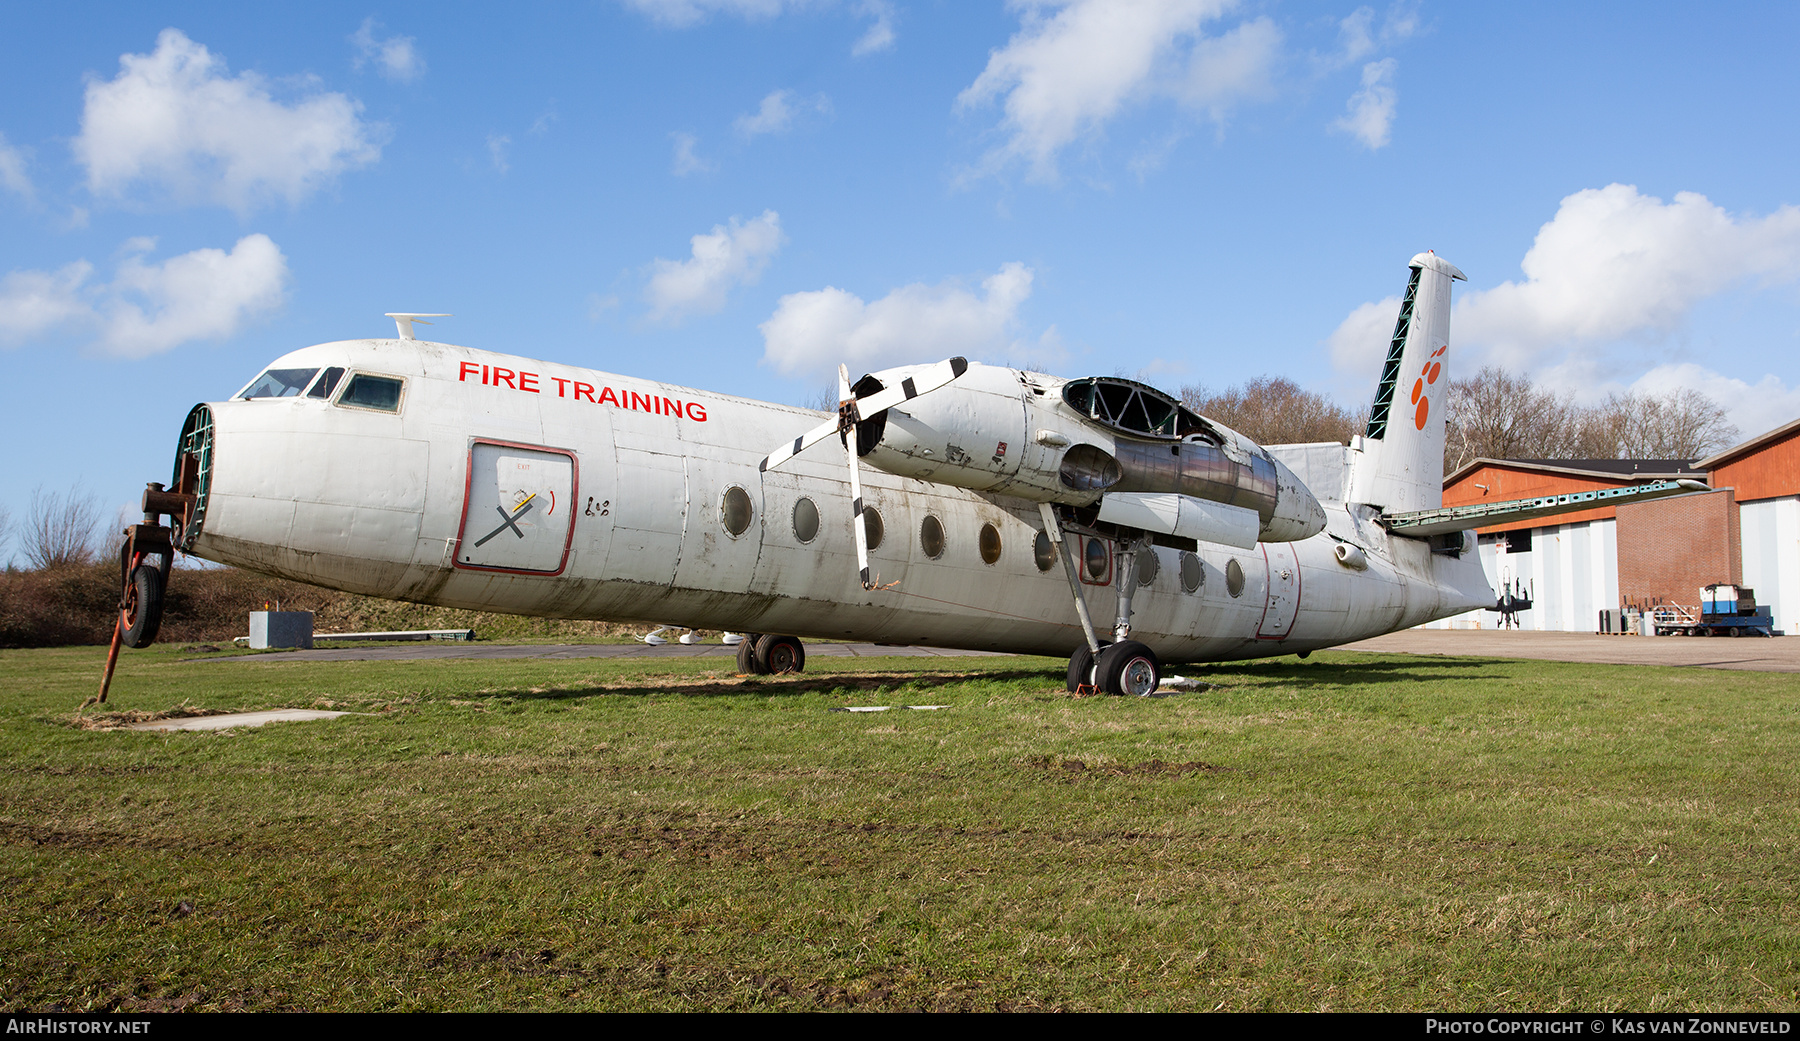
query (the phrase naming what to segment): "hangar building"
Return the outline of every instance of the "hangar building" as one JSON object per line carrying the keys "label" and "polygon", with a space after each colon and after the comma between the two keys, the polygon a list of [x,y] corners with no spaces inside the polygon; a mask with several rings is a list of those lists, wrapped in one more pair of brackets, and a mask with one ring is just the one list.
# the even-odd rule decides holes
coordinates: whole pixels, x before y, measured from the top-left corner
{"label": "hangar building", "polygon": [[[1552,523],[1530,520],[1477,529],[1482,562],[1496,593],[1509,583],[1533,599],[1533,607],[1518,616],[1522,629],[1597,632],[1602,611],[1624,607],[1645,610],[1662,603],[1697,606],[1701,587],[1714,582],[1753,587],[1758,604],[1770,606],[1776,628],[1800,636],[1800,419],[1700,460],[1524,460],[1476,459],[1445,478],[1444,506],[1458,506],[1626,486],[1652,481],[1695,479],[1706,481],[1712,491],[1561,515]],[[1494,611],[1476,611],[1431,625],[1452,628],[1496,628],[1500,616]]]}

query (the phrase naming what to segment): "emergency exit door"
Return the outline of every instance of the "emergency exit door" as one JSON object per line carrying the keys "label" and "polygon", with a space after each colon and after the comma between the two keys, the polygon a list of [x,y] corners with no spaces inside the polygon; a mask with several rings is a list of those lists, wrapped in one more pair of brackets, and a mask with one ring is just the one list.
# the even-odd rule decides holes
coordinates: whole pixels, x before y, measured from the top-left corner
{"label": "emergency exit door", "polygon": [[1292,543],[1260,543],[1268,574],[1266,589],[1265,609],[1258,631],[1258,639],[1283,640],[1290,634],[1297,613],[1301,579],[1295,550]]}
{"label": "emergency exit door", "polygon": [[573,452],[506,443],[477,441],[471,447],[465,503],[456,555],[457,567],[551,575],[560,574],[566,564],[571,540],[577,482],[577,467]]}

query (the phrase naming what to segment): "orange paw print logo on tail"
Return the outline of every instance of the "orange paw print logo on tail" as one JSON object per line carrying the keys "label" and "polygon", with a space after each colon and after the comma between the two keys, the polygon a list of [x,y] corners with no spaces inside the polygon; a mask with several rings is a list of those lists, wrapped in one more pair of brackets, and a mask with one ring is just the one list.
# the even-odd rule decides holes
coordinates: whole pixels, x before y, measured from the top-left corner
{"label": "orange paw print logo on tail", "polygon": [[1446,353],[1448,344],[1435,351],[1429,356],[1412,390],[1411,399],[1415,406],[1415,427],[1422,431],[1429,417],[1430,406],[1429,395],[1429,387],[1437,382],[1442,372],[1442,362],[1437,359]]}

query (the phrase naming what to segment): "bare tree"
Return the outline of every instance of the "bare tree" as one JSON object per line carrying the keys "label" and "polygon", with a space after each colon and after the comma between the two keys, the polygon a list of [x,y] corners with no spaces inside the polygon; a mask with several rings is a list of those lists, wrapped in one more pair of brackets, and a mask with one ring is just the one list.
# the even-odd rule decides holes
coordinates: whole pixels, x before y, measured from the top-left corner
{"label": "bare tree", "polygon": [[1565,456],[1581,441],[1582,425],[1579,409],[1567,399],[1536,386],[1529,378],[1489,365],[1470,377],[1450,381],[1446,419],[1446,472],[1453,471],[1476,458],[1552,458]]}
{"label": "bare tree", "polygon": [[813,393],[797,403],[801,407],[816,411],[836,414],[839,404],[837,383],[835,379],[820,387]]}
{"label": "bare tree", "polygon": [[21,533],[21,549],[29,566],[39,571],[90,563],[95,557],[101,510],[98,498],[77,488],[65,493],[47,493],[40,487],[33,492],[28,518]]}
{"label": "bare tree", "polygon": [[1639,394],[1613,395],[1600,407],[1616,433],[1617,455],[1626,458],[1695,459],[1729,446],[1739,440],[1738,428],[1727,421],[1725,409],[1703,394],[1690,388],[1683,388],[1658,397]]}
{"label": "bare tree", "polygon": [[1698,391],[1683,389],[1661,396],[1638,394],[1613,395],[1589,408],[1534,384],[1529,378],[1490,365],[1467,379],[1451,381],[1444,466],[1449,473],[1477,458],[1546,459],[1695,459],[1735,442],[1739,432],[1727,421],[1724,409]]}
{"label": "bare tree", "polygon": [[1351,410],[1338,405],[1323,395],[1304,390],[1288,378],[1263,376],[1217,392],[1196,384],[1181,388],[1181,400],[1187,408],[1234,429],[1262,445],[1336,441],[1347,443],[1352,436],[1361,433],[1367,422],[1367,410]]}

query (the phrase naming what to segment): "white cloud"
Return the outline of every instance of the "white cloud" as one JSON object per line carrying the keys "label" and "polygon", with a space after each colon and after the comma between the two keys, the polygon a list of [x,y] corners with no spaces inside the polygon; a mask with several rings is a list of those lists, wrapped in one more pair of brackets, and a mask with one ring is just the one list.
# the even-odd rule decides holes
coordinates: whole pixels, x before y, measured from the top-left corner
{"label": "white cloud", "polygon": [[152,55],[123,54],[120,73],[112,81],[89,81],[81,130],[73,145],[76,158],[87,168],[89,189],[98,195],[122,197],[134,184],[149,183],[176,202],[216,202],[243,213],[271,197],[296,203],[346,170],[379,158],[378,129],[360,120],[360,105],[341,93],[316,93],[287,104],[272,98],[261,76],[248,72],[229,78],[223,60],[175,29],[165,29]]}
{"label": "white cloud", "polygon": [[1346,64],[1357,61],[1375,50],[1375,41],[1373,31],[1374,9],[1365,6],[1357,9],[1339,22],[1339,36],[1342,47],[1341,61]]}
{"label": "white cloud", "polygon": [[72,263],[54,272],[32,271],[13,271],[0,280],[0,344],[14,346],[66,323],[83,321],[91,316],[91,308],[81,296],[81,289],[92,271],[92,265],[84,260]]}
{"label": "white cloud", "polygon": [[1239,96],[1264,91],[1281,33],[1267,18],[1248,22],[1219,37],[1201,37],[1201,26],[1233,9],[1236,0],[1146,0],[1128,5],[1098,0],[1015,0],[1012,6],[1022,12],[1023,26],[1004,48],[993,51],[985,71],[958,97],[958,107],[966,109],[1004,96],[1002,125],[1007,141],[983,157],[987,173],[1016,159],[1028,162],[1037,178],[1054,177],[1058,152],[1083,137],[1095,135],[1126,105],[1157,96],[1172,96],[1219,118]]}
{"label": "white cloud", "polygon": [[374,35],[377,24],[372,17],[366,19],[356,33],[349,38],[356,49],[356,56],[353,60],[354,67],[359,69],[373,62],[383,77],[400,82],[413,82],[422,77],[426,70],[426,63],[415,46],[414,37],[393,36],[378,41]]}
{"label": "white cloud", "polygon": [[1787,281],[1800,277],[1800,208],[1788,205],[1765,217],[1735,217],[1697,193],[1679,192],[1671,203],[1640,194],[1634,186],[1617,184],[1578,192],[1563,199],[1555,217],[1543,226],[1521,264],[1526,279],[1464,294],[1453,318],[1459,339],[1522,360],[1535,359],[1552,348],[1605,342],[1678,330],[1695,304],[1748,279]]}
{"label": "white cloud", "polygon": [[510,168],[507,158],[507,149],[511,142],[510,136],[501,134],[488,134],[486,143],[491,163],[499,173],[504,174],[508,172]]}
{"label": "white cloud", "polygon": [[229,253],[214,248],[200,249],[171,258],[161,264],[146,264],[140,255],[127,257],[108,291],[111,299],[105,308],[105,324],[99,343],[107,353],[125,357],[142,357],[163,352],[194,339],[221,339],[236,333],[249,319],[275,310],[283,299],[288,270],[283,254],[267,235],[255,234],[240,239]]}
{"label": "white cloud", "polygon": [[1348,100],[1348,114],[1331,125],[1333,129],[1351,134],[1371,150],[1379,149],[1389,143],[1391,126],[1395,116],[1397,93],[1392,85],[1398,62],[1392,57],[1364,65],[1361,78],[1361,88]]}
{"label": "white cloud", "polygon": [[1188,67],[1175,93],[1180,100],[1192,108],[1202,110],[1215,121],[1222,122],[1231,108],[1242,101],[1267,99],[1274,94],[1273,70],[1280,57],[1281,32],[1268,18],[1260,18],[1243,24],[1220,36],[1196,41],[1188,62]]}
{"label": "white cloud", "polygon": [[1359,61],[1376,50],[1379,44],[1391,44],[1412,36],[1418,29],[1418,0],[1398,0],[1389,9],[1379,29],[1375,28],[1375,13],[1372,7],[1360,7],[1339,22],[1339,37],[1341,49],[1339,53],[1321,61],[1326,68],[1341,68]]}
{"label": "white cloud", "polygon": [[1800,387],[1791,387],[1770,373],[1754,384],[1722,374],[1694,363],[1658,365],[1629,385],[1627,391],[1655,396],[1664,396],[1684,390],[1697,391],[1728,409],[1730,421],[1738,427],[1741,440],[1750,438],[1800,417]]}
{"label": "white cloud", "polygon": [[694,134],[683,132],[675,132],[670,135],[674,143],[671,171],[675,176],[686,176],[693,173],[710,171],[713,167],[711,163],[699,157],[696,151],[698,139]]}
{"label": "white cloud", "polygon": [[864,0],[856,6],[859,13],[874,19],[871,25],[852,47],[852,54],[857,57],[886,50],[893,47],[896,37],[893,27],[895,12],[890,0]]}
{"label": "white cloud", "polygon": [[[1401,300],[1399,296],[1392,296],[1375,303],[1364,303],[1352,311],[1328,338],[1327,346],[1334,368],[1354,380],[1359,380],[1375,371],[1385,358],[1398,316]],[[1460,345],[1463,340],[1453,320],[1451,342]]]}
{"label": "white cloud", "polygon": [[657,259],[645,294],[651,306],[650,320],[678,322],[687,313],[712,313],[722,308],[730,290],[741,284],[753,284],[784,241],[777,212],[770,210],[747,223],[734,216],[728,225],[716,225],[712,232],[691,237],[691,258],[685,261]]}
{"label": "white cloud", "polygon": [[30,200],[35,199],[35,190],[26,172],[27,156],[23,151],[11,145],[2,133],[0,135],[0,185]]}
{"label": "white cloud", "polygon": [[748,138],[763,134],[784,132],[791,128],[796,116],[805,112],[828,114],[831,110],[830,100],[822,93],[810,99],[796,99],[792,91],[781,89],[770,93],[762,99],[757,112],[738,117],[734,122],[734,127],[740,135]]}
{"label": "white cloud", "polygon": [[[636,10],[658,23],[671,28],[687,28],[705,21],[714,14],[737,16],[749,20],[774,18],[785,13],[836,6],[836,0],[620,0],[624,5]],[[850,7],[856,14],[874,19],[872,23],[853,45],[852,54],[857,56],[889,49],[896,40],[893,25],[895,14],[891,0],[858,0]]]}
{"label": "white cloud", "polygon": [[86,260],[70,264],[55,272],[15,271],[0,280],[0,340],[9,346],[63,329],[91,333],[102,353],[133,358],[150,356],[197,339],[220,339],[234,334],[249,321],[280,307],[288,275],[285,258],[267,235],[253,234],[240,239],[229,253],[208,247],[173,257],[159,264],[146,262],[143,254],[154,248],[154,239],[134,238],[122,245],[124,256],[111,283],[87,285],[93,267]]}
{"label": "white cloud", "polygon": [[1034,272],[1019,262],[1009,262],[983,281],[980,296],[954,283],[906,285],[871,303],[835,287],[783,296],[774,314],[759,327],[765,338],[764,362],[791,376],[828,371],[841,361],[867,370],[955,355],[984,357],[1025,350],[1011,339],[1018,308],[1030,295]]}
{"label": "white cloud", "polygon": [[792,92],[782,89],[771,92],[763,98],[756,113],[740,116],[734,123],[735,129],[744,136],[751,137],[760,134],[784,131],[791,125],[793,114],[788,102]]}
{"label": "white cloud", "polygon": [[[1611,349],[1614,345],[1662,338],[1681,329],[1693,309],[1704,300],[1747,282],[1790,282],[1800,278],[1800,208],[1785,206],[1766,217],[1734,216],[1697,193],[1678,193],[1672,202],[1641,194],[1634,186],[1615,184],[1566,196],[1553,219],[1543,225],[1521,264],[1525,279],[1461,293],[1453,309],[1451,334],[1469,372],[1487,362],[1517,370],[1562,372],[1568,385],[1591,384],[1630,370],[1642,352]],[[1373,373],[1385,351],[1399,307],[1397,297],[1356,308],[1329,338],[1332,363],[1351,376]]]}
{"label": "white cloud", "polygon": [[653,20],[672,27],[688,27],[715,13],[731,14],[749,18],[767,18],[776,16],[787,10],[816,5],[803,0],[623,0],[626,5],[636,9]]}

